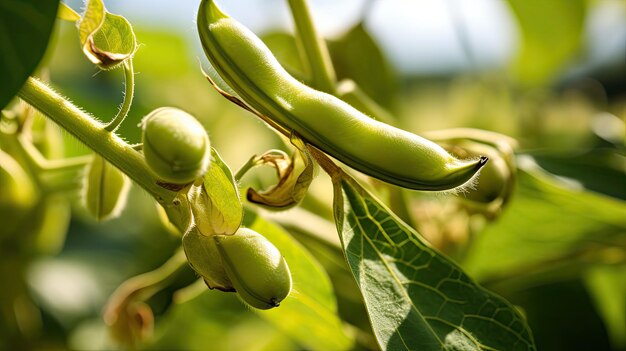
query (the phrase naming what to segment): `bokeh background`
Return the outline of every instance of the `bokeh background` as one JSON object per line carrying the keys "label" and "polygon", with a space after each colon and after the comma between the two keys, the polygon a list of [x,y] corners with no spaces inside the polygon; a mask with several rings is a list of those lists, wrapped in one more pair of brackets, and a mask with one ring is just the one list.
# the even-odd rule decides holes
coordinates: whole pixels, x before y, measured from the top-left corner
{"label": "bokeh background", "polygon": [[[625,153],[626,85],[626,3],[619,0],[543,0],[349,1],[310,0],[314,18],[327,40],[339,78],[351,78],[392,116],[389,122],[415,133],[453,127],[481,128],[505,134],[519,140],[518,159],[521,172],[544,169],[545,184],[522,173],[511,202],[499,217],[462,244],[468,246],[458,260],[471,276],[517,305],[528,318],[540,350],[626,350],[626,157]],[[181,239],[167,230],[160,220],[153,200],[135,185],[121,217],[99,224],[82,209],[79,191],[66,195],[72,205],[69,223],[63,209],[58,217],[56,247],[26,263],[25,276],[32,304],[24,303],[29,343],[35,349],[106,350],[116,348],[102,319],[102,309],[112,292],[127,278],[159,267],[177,248]],[[215,92],[199,70],[207,64],[194,26],[198,2],[109,1],[105,2],[109,11],[125,16],[133,25],[140,46],[135,56],[136,88],[134,104],[119,133],[130,142],[140,142],[140,119],[158,106],[177,106],[195,115],[207,129],[213,145],[234,171],[254,155],[284,145],[282,140],[253,115],[228,102]],[[194,289],[173,303],[167,296],[150,300],[157,319],[153,337],[140,347],[148,349],[280,350],[309,348],[242,305],[233,294]],[[42,66],[54,86],[74,103],[104,120],[114,116],[122,99],[123,71],[99,71],[82,54],[74,24],[58,23]],[[291,71],[302,71],[292,36],[293,27],[285,0],[222,1],[224,10],[258,33]],[[369,348],[367,320],[336,250],[317,247],[304,236],[298,236],[330,273],[342,318],[364,338],[354,349]],[[290,230],[335,234],[331,215],[332,190],[328,178],[320,173],[303,205],[303,212],[316,215]],[[243,185],[270,185],[272,171],[258,170],[243,178]],[[62,131],[66,157],[87,154],[89,150]],[[419,218],[419,205],[423,195],[407,192],[409,218]],[[81,1],[66,2],[77,11],[82,7]],[[298,209],[286,215],[305,219]]]}

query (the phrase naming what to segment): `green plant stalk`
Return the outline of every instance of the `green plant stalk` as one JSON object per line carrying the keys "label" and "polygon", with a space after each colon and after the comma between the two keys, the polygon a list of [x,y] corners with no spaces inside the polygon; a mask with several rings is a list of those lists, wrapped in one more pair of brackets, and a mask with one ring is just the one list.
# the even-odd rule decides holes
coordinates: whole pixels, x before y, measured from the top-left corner
{"label": "green plant stalk", "polygon": [[313,23],[309,7],[306,0],[289,0],[288,2],[296,28],[296,39],[304,52],[301,56],[305,66],[308,66],[311,76],[311,83],[312,87],[330,94],[336,95],[336,74],[334,70],[328,49],[324,40],[318,34]]}
{"label": "green plant stalk", "polygon": [[24,136],[18,136],[19,151],[29,160],[33,162],[33,170],[40,172],[52,172],[56,171],[60,172],[71,171],[84,168],[92,159],[92,155],[79,156],[62,159],[46,159],[32,143],[24,138]]}
{"label": "green plant stalk", "polygon": [[134,181],[146,190],[162,205],[167,208],[173,205],[173,201],[177,193],[161,186],[157,178],[152,175],[141,154],[134,149],[115,134],[104,129],[102,124],[61,96],[43,83],[34,78],[30,77],[18,93],[19,97],[29,104],[43,113],[86,145],[129,176]]}
{"label": "green plant stalk", "polygon": [[241,168],[234,174],[234,178],[236,182],[240,182],[242,177],[251,169],[258,165],[259,164],[259,160],[257,155],[255,155],[249,159],[245,164],[241,166]]}
{"label": "green plant stalk", "polygon": [[113,132],[118,128],[126,117],[130,109],[132,102],[134,94],[134,72],[133,68],[132,57],[123,62],[123,66],[125,77],[125,84],[124,99],[121,107],[117,114],[110,123],[105,126],[104,128],[106,131]]}

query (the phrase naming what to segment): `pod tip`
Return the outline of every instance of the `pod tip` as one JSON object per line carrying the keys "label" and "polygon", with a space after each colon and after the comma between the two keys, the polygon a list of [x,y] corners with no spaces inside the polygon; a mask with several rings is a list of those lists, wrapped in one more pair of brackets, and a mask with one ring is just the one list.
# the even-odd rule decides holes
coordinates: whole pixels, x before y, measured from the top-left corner
{"label": "pod tip", "polygon": [[477,168],[481,168],[488,162],[489,158],[485,156],[480,156],[479,162],[477,164]]}

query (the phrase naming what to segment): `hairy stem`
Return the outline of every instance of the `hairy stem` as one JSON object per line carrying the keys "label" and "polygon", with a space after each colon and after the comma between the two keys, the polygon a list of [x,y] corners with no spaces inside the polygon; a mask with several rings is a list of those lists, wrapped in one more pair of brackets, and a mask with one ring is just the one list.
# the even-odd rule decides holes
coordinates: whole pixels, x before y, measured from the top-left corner
{"label": "hairy stem", "polygon": [[110,123],[105,126],[104,128],[106,131],[113,132],[118,128],[126,117],[128,113],[133,100],[134,92],[134,73],[133,68],[132,57],[123,62],[123,67],[125,75],[125,84],[124,99],[121,107],[117,114]]}
{"label": "hairy stem", "polygon": [[93,150],[122,171],[151,194],[155,199],[165,207],[171,206],[176,193],[160,186],[157,179],[151,173],[141,154],[134,149],[115,134],[104,129],[102,124],[61,96],[46,85],[34,78],[30,77],[18,93],[19,97],[48,117]]}

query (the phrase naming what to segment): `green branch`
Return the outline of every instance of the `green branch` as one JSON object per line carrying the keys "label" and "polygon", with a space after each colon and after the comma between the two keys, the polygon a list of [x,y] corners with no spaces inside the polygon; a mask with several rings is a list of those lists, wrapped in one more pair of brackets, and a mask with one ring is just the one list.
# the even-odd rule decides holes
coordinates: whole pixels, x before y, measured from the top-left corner
{"label": "green branch", "polygon": [[105,130],[102,124],[61,96],[43,83],[31,77],[26,82],[18,93],[19,97],[29,104],[43,113],[86,145],[129,176],[134,181],[150,193],[160,203],[165,207],[172,206],[176,193],[159,185],[157,178],[153,176],[144,160],[143,156],[115,134]]}
{"label": "green branch", "polygon": [[329,52],[325,42],[318,34],[313,23],[309,8],[306,0],[290,0],[288,1],[296,29],[296,39],[304,52],[303,59],[306,67],[308,66],[311,76],[311,80],[313,87],[320,90],[334,95],[336,91],[336,75],[331,61]]}

